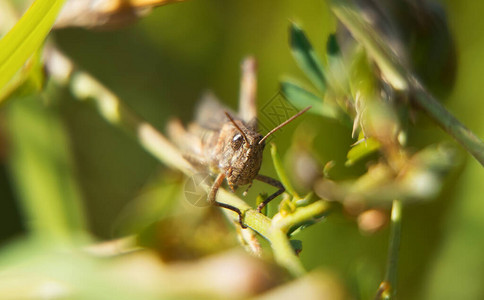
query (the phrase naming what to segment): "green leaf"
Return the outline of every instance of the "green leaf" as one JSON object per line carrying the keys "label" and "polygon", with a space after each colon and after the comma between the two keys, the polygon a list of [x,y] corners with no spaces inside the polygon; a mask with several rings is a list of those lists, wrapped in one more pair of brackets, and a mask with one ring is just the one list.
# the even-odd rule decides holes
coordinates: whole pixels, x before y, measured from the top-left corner
{"label": "green leaf", "polygon": [[328,118],[335,119],[340,115],[338,109],[334,106],[328,103],[323,102],[321,98],[295,83],[287,81],[283,81],[281,84],[281,90],[286,99],[298,109],[302,109],[307,107],[311,105],[313,107],[308,111]]}
{"label": "green leaf", "polygon": [[347,72],[340,48],[336,38],[336,34],[331,34],[328,38],[326,47],[328,48],[326,52],[328,65],[327,66],[328,71],[327,73],[327,80],[328,84],[331,88],[332,93],[333,93],[338,97],[344,97],[349,93],[348,81],[349,81]]}
{"label": "green leaf", "polygon": [[15,26],[9,31],[7,35],[0,40],[0,94],[9,82],[19,70],[41,45],[54,23],[59,12],[65,0],[36,0]]}
{"label": "green leaf", "polygon": [[309,219],[311,220],[307,220],[290,228],[288,232],[288,236],[293,237],[295,236],[308,227],[315,224],[319,223],[319,220],[315,219]]}
{"label": "green leaf", "polygon": [[40,48],[26,63],[17,74],[15,74],[11,81],[8,82],[4,89],[0,91],[0,103],[7,99],[21,97],[31,95],[38,92],[42,90],[45,84],[45,75],[43,67],[42,56],[42,52]]}
{"label": "green leaf", "polygon": [[370,137],[365,140],[362,141],[350,149],[350,150],[347,155],[347,160],[345,163],[346,166],[350,166],[352,165],[361,159],[365,157],[378,150],[381,146],[379,142],[375,139]]}
{"label": "green leaf", "polygon": [[302,241],[298,240],[290,240],[289,243],[290,241],[291,246],[296,253],[300,253],[301,252],[303,248]]}
{"label": "green leaf", "polygon": [[316,55],[312,47],[303,30],[295,24],[293,22],[290,27],[290,45],[293,56],[296,61],[298,65],[306,74],[315,86],[323,93],[326,91],[326,81],[324,73],[324,69],[322,63]]}
{"label": "green leaf", "polygon": [[338,43],[336,38],[336,34],[330,34],[328,38],[327,45],[326,44],[327,53],[328,57],[336,57],[341,55],[341,51]]}
{"label": "green leaf", "polygon": [[9,168],[16,192],[24,213],[26,223],[32,232],[51,241],[62,242],[74,242],[85,233],[86,227],[79,188],[74,174],[67,137],[56,109],[51,106],[45,107],[38,97],[27,97],[14,100],[6,107],[7,127],[10,131],[10,145],[12,149],[9,161]]}

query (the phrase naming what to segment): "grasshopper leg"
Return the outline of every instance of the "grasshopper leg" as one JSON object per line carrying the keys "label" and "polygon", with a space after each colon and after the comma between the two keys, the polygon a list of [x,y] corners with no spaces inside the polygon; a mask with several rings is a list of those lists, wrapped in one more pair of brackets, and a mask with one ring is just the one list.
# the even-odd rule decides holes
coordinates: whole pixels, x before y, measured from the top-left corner
{"label": "grasshopper leg", "polygon": [[270,177],[259,174],[254,178],[260,181],[268,184],[278,188],[278,190],[267,198],[261,203],[258,205],[257,210],[259,212],[271,201],[276,197],[281,194],[285,191],[285,189],[281,182],[277,180]]}
{"label": "grasshopper leg", "polygon": [[223,181],[225,178],[225,174],[221,173],[217,176],[217,177],[211,188],[208,198],[208,200],[210,204],[225,208],[233,211],[238,214],[239,218],[239,222],[242,228],[247,228],[247,227],[242,221],[242,215],[241,211],[237,208],[228,204],[223,203],[219,202],[216,201],[216,195],[220,186],[222,185]]}

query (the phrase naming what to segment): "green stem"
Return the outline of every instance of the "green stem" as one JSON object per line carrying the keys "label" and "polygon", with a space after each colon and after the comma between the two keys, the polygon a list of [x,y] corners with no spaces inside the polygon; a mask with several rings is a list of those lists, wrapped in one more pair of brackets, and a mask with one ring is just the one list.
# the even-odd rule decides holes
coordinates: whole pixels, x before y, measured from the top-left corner
{"label": "green stem", "polygon": [[292,227],[296,225],[301,224],[316,217],[319,217],[330,210],[330,205],[326,202],[322,201],[318,201],[309,205],[301,207],[298,207],[294,213],[284,216],[279,219],[273,218],[278,221],[276,223],[279,229],[287,233]]}
{"label": "green stem", "polygon": [[389,244],[388,255],[387,267],[384,281],[382,283],[377,294],[377,299],[394,299],[396,295],[397,277],[398,263],[399,247],[400,249],[401,231],[402,207],[402,202],[399,200],[394,200],[392,205],[391,220],[391,228]]}
{"label": "green stem", "polygon": [[415,96],[416,96],[414,100],[419,107],[426,112],[429,117],[458,142],[473,156],[479,161],[482,166],[484,166],[484,144],[477,135],[470,130],[457,119],[448,111],[429,93],[425,90],[415,78],[412,78],[411,81]]}
{"label": "green stem", "polygon": [[305,274],[306,270],[297,256],[288,239],[286,233],[280,230],[276,230],[274,229],[269,236],[271,240],[271,246],[273,250],[275,260],[279,264],[286,267],[287,270],[295,277],[299,277]]}
{"label": "green stem", "polygon": [[287,175],[284,171],[283,165],[280,157],[277,151],[277,148],[275,144],[271,143],[271,154],[274,166],[279,179],[280,179],[285,188],[287,192],[297,199],[300,199],[300,197],[297,193],[288,179]]}
{"label": "green stem", "polygon": [[[306,273],[304,268],[289,242],[287,233],[290,228],[309,220],[319,217],[329,210],[329,205],[325,202],[321,201],[317,201],[305,207],[300,207],[293,213],[283,217],[279,214],[275,215],[272,220],[248,206],[245,202],[232,193],[222,189],[219,190],[218,201],[226,203],[238,208],[244,212],[243,223],[258,233],[263,237],[270,242],[276,262],[287,269],[293,276],[297,277]],[[238,215],[232,211],[224,210],[234,221],[238,221]]]}

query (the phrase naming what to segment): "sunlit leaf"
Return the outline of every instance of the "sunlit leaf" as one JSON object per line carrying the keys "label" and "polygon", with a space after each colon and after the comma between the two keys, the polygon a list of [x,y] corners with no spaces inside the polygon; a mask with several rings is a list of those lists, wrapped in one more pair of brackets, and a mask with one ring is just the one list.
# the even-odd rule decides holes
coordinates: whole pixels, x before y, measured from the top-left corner
{"label": "sunlit leaf", "polygon": [[356,100],[358,94],[366,100],[371,101],[377,97],[378,85],[378,81],[373,72],[371,64],[371,61],[368,60],[367,52],[364,48],[360,47],[355,51],[350,67],[350,73],[349,75],[351,92],[354,100]]}
{"label": "sunlit leaf", "polygon": [[60,10],[65,0],[36,0],[29,9],[14,27],[0,41],[0,91],[2,91],[13,77],[24,64],[34,53],[41,45],[53,25]]}
{"label": "sunlit leaf", "polygon": [[31,57],[21,69],[20,71],[15,74],[11,81],[8,82],[4,89],[0,91],[0,103],[9,98],[20,97],[27,96],[38,92],[42,90],[44,86],[45,82],[45,75],[41,58],[42,54],[40,50]]}
{"label": "sunlit leaf", "polygon": [[345,163],[346,166],[350,166],[367,156],[373,153],[379,149],[381,145],[380,144],[376,139],[370,137],[364,140],[363,140],[353,147],[350,150],[347,154],[347,160]]}

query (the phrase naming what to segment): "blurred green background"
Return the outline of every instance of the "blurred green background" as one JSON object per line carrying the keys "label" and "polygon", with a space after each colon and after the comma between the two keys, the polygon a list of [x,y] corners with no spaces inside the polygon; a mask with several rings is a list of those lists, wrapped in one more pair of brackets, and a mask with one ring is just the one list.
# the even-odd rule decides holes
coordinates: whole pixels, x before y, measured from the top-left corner
{"label": "blurred green background", "polygon": [[[323,55],[328,34],[334,31],[336,23],[325,2],[320,0],[242,1],[212,0],[194,0],[155,9],[151,14],[134,25],[115,31],[89,31],[82,29],[65,29],[56,31],[51,36],[60,48],[81,68],[90,73],[112,90],[131,108],[163,132],[169,117],[178,116],[187,121],[191,119],[196,102],[203,91],[211,88],[229,107],[237,108],[241,59],[252,54],[258,61],[258,106],[262,106],[277,93],[279,80],[288,75],[303,80],[304,76],[294,62],[289,51],[287,30],[290,21],[295,21],[304,28],[317,52]],[[67,90],[49,87],[48,92],[39,97],[19,97],[0,109],[0,242],[5,245],[26,231],[21,202],[33,192],[49,197],[50,164],[38,167],[46,172],[35,175],[32,163],[22,166],[22,157],[34,160],[51,155],[58,172],[56,176],[65,179],[63,194],[53,196],[79,195],[91,231],[100,239],[116,238],[121,217],[134,199],[138,197],[148,182],[156,181],[165,168],[149,155],[129,136],[105,122],[92,107],[74,99]],[[484,169],[461,149],[464,165],[449,176],[442,194],[437,199],[423,203],[412,203],[404,208],[398,291],[400,299],[484,299]],[[388,238],[388,227],[371,235],[360,233],[355,220],[337,211],[325,221],[309,228],[297,237],[303,241],[302,261],[308,269],[325,268],[341,278],[354,297],[370,300],[384,273]],[[484,137],[482,82],[484,75],[484,18],[484,1],[443,1],[458,50],[458,73],[455,88],[444,105],[480,137]],[[336,179],[350,178],[362,171],[362,164],[348,169],[344,166],[347,150],[352,142],[349,130],[336,123],[311,115],[280,133],[274,141],[282,155],[289,148],[293,131],[303,123],[318,130],[314,145],[323,161],[336,161],[334,172]],[[421,122],[411,139],[414,146],[442,140],[451,140],[431,123]],[[268,152],[261,173],[275,176]],[[35,113],[39,102],[48,103],[52,111],[39,115]],[[56,165],[56,155],[72,157],[72,165]],[[255,184],[250,195],[254,195],[266,188],[263,184]],[[60,174],[73,171],[77,185]],[[26,186],[29,179],[37,182]]]}

